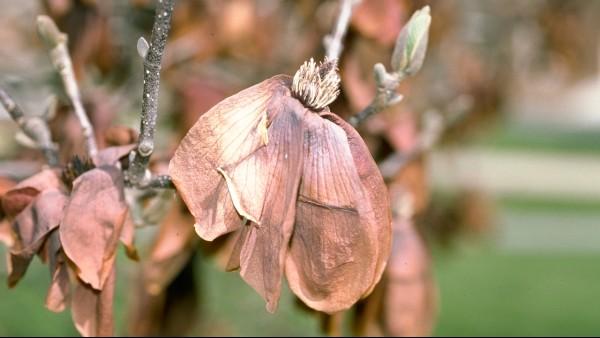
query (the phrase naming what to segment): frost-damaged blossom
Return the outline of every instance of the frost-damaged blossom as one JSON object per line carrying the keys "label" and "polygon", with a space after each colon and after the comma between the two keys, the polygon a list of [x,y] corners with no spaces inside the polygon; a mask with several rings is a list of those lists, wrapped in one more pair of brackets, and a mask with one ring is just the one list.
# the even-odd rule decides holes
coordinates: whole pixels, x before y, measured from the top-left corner
{"label": "frost-damaged blossom", "polygon": [[119,241],[125,244],[129,256],[135,257],[133,242],[133,225],[128,216],[128,208],[123,195],[124,184],[122,171],[118,167],[118,160],[129,152],[133,145],[107,148],[101,151],[93,161],[75,158],[62,170],[56,168],[46,169],[19,183],[0,196],[0,211],[10,225],[11,235],[10,241],[3,240],[8,244],[8,285],[13,288],[26,272],[28,266],[35,255],[50,266],[51,281],[45,304],[50,311],[61,312],[70,304],[74,323],[79,332],[84,336],[113,335],[112,301],[114,292],[114,276],[116,251]]}
{"label": "frost-damaged blossom", "polygon": [[346,309],[370,293],[380,279],[390,252],[391,227],[388,195],[382,178],[365,144],[356,131],[327,107],[337,97],[339,81],[335,59],[317,65],[312,59],[303,65],[293,78],[285,75],[277,75],[220,102],[199,119],[180,144],[170,164],[169,171],[176,187],[195,219],[198,236],[209,241],[230,232],[236,232],[238,237],[228,264],[229,270],[240,269],[240,275],[267,301],[267,309],[272,312],[276,310],[281,288],[281,279],[284,273],[292,291],[309,306],[317,310],[332,313]]}

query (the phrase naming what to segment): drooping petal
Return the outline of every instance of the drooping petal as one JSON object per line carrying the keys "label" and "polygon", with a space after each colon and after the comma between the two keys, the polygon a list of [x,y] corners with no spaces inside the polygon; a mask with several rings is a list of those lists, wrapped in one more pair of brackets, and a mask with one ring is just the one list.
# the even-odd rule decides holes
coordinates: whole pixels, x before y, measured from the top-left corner
{"label": "drooping petal", "polygon": [[131,259],[135,261],[139,261],[139,257],[135,243],[134,245],[135,239],[135,225],[129,211],[124,222],[120,236],[120,241],[125,248],[125,252],[127,256]]}
{"label": "drooping petal", "polygon": [[45,302],[46,307],[51,311],[56,312],[62,312],[67,306],[70,296],[70,283],[68,267],[65,257],[61,257],[54,270],[51,277],[52,278]]}
{"label": "drooping petal", "polygon": [[374,214],[374,221],[369,228],[369,231],[376,233],[378,246],[377,247],[377,266],[371,288],[366,293],[370,293],[380,279],[386,267],[390,255],[392,243],[392,226],[390,200],[388,190],[377,165],[371,155],[368,148],[357,131],[345,121],[335,114],[329,113],[321,116],[330,120],[342,128],[346,134],[356,169],[367,197],[371,203],[372,210]]}
{"label": "drooping petal", "polygon": [[272,122],[268,130],[269,143],[241,162],[234,167],[224,169],[230,176],[229,191],[235,190],[245,199],[256,199],[253,205],[262,209],[257,211],[260,216],[255,222],[251,222],[242,228],[227,268],[231,269],[240,266],[240,273],[244,280],[254,288],[267,302],[267,310],[272,312],[276,310],[281,288],[281,281],[288,244],[293,228],[295,213],[295,205],[302,167],[302,125],[301,118],[305,111],[298,101],[288,96],[280,96],[273,99],[267,108]]}
{"label": "drooping petal", "polygon": [[[200,117],[184,138],[177,149],[169,166],[169,172],[178,191],[195,219],[197,232],[205,240],[212,240],[219,236],[237,229],[241,224],[242,217],[255,221],[259,220],[262,207],[254,203],[264,201],[251,196],[240,195],[237,191],[227,191],[232,178],[225,169],[234,166],[269,143],[267,131],[268,122],[267,105],[271,98],[274,90],[287,91],[288,77],[277,76],[240,92],[222,101]],[[252,182],[254,186],[262,182]],[[252,176],[247,179],[253,180]]]}
{"label": "drooping petal", "polygon": [[108,276],[102,290],[97,290],[78,279],[74,287],[71,305],[72,318],[75,326],[79,333],[84,337],[97,336],[113,336],[114,325],[113,314],[113,303],[115,283],[115,267],[113,264],[109,270]]}
{"label": "drooping petal", "polygon": [[42,192],[22,211],[18,214],[13,222],[13,231],[16,235],[15,243],[9,252],[9,277],[8,281],[9,287],[13,287],[24,275],[30,262],[35,254],[39,252],[43,244],[50,232],[58,226],[62,218],[64,208],[67,202],[67,196],[57,189],[49,189]]}
{"label": "drooping petal", "polygon": [[94,289],[101,290],[107,278],[114,261],[121,232],[128,210],[123,191],[123,173],[115,167],[105,166],[85,172],[74,181],[71,197],[65,209],[64,216],[59,229],[61,241],[66,255],[77,267],[78,276],[85,282],[90,284]]}
{"label": "drooping petal", "polygon": [[39,193],[40,191],[34,188],[30,187],[26,187],[22,188],[18,188],[12,189],[3,195],[1,201],[1,206],[3,213],[10,219],[16,216],[28,206]]}
{"label": "drooping petal", "polygon": [[[387,223],[379,225],[374,207],[370,194],[367,190],[374,188],[362,181],[345,132],[341,127],[315,114],[307,114],[304,119],[305,126],[304,147],[304,169],[297,204],[296,221],[286,265],[286,274],[290,287],[295,294],[310,307],[323,312],[332,313],[347,309],[371,290],[378,278],[382,251],[378,247],[388,245],[389,237],[385,243],[379,243],[377,227],[381,226],[389,231],[390,225],[387,217]],[[373,194],[382,192],[374,190]]]}

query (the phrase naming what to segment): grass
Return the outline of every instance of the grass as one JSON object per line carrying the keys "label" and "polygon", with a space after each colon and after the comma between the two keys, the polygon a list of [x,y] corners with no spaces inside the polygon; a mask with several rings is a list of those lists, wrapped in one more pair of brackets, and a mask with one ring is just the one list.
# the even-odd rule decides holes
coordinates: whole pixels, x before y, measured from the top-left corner
{"label": "grass", "polygon": [[[465,244],[455,246],[453,251],[434,250],[435,270],[441,297],[440,310],[435,334],[439,336],[496,336],[597,335],[600,331],[600,256],[599,250],[581,251],[512,251],[503,249],[493,241]],[[285,288],[278,312],[274,315],[267,313],[259,296],[234,273],[223,273],[208,259],[198,261],[197,276],[202,286],[201,302],[204,306],[199,316],[199,323],[192,335],[250,336],[259,335],[275,336],[320,335],[318,323],[312,315],[300,310],[294,303],[289,291]],[[14,290],[8,290],[5,283],[6,271],[3,260],[0,261],[0,336],[75,336],[69,312],[54,314],[44,308],[44,299],[49,281],[48,270],[35,259],[26,276]],[[527,213],[547,217],[584,217],[600,219],[600,210],[595,203],[578,203],[567,201],[541,201],[511,197],[500,200],[502,215]],[[126,260],[121,253],[119,257],[119,267],[116,304],[117,332],[122,334],[129,288],[128,279],[135,264]],[[529,234],[537,228],[522,222],[511,228],[521,231],[520,239],[536,244],[541,237]],[[4,255],[4,249],[0,245],[0,256]]]}
{"label": "grass", "polygon": [[600,254],[503,254],[487,250],[475,250],[449,257],[437,257],[436,272],[442,297],[440,315],[436,334],[444,336],[521,336],[549,336],[564,335],[574,336],[597,335],[600,331],[600,322],[597,318],[600,314]]}

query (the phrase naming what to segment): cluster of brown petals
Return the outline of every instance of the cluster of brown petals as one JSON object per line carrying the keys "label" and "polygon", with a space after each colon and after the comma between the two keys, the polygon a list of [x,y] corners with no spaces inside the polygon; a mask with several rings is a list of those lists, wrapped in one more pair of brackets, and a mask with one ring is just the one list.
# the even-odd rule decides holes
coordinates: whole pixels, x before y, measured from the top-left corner
{"label": "cluster of brown petals", "polygon": [[[230,256],[228,270],[240,269],[241,277],[266,300],[268,311],[275,312],[280,294],[283,274],[294,293],[307,305],[317,310],[332,313],[346,309],[370,293],[380,279],[390,252],[391,226],[388,196],[382,177],[363,140],[351,126],[327,109],[315,110],[292,93],[292,80],[289,76],[278,75],[225,99],[201,116],[182,141],[170,163],[169,172],[178,191],[195,219],[198,236],[209,241],[231,232],[238,238]],[[319,98],[320,93],[312,93],[312,97]]]}
{"label": "cluster of brown petals", "polygon": [[51,280],[46,299],[46,307],[53,312],[61,312],[70,304],[74,325],[83,336],[113,335],[113,320],[112,311],[115,277],[115,265],[116,251],[119,241],[123,242],[130,257],[136,256],[133,240],[133,225],[128,216],[128,209],[124,196],[123,172],[116,166],[117,161],[131,150],[132,146],[106,148],[101,151],[92,163],[75,160],[62,172],[57,169],[45,169],[31,177],[20,182],[0,196],[1,213],[9,227],[10,236],[3,239],[8,248],[8,285],[13,288],[25,274],[31,261],[36,255],[50,267]]}

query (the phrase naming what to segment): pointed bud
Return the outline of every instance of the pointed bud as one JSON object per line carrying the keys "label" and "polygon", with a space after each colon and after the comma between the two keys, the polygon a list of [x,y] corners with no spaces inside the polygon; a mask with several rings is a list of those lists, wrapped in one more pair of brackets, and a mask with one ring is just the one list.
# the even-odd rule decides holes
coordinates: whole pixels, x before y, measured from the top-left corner
{"label": "pointed bud", "polygon": [[404,27],[397,38],[391,62],[392,68],[395,72],[399,72],[408,75],[413,75],[420,70],[424,60],[427,48],[429,31],[431,21],[430,10],[429,6],[426,6],[414,13],[409,21]]}

